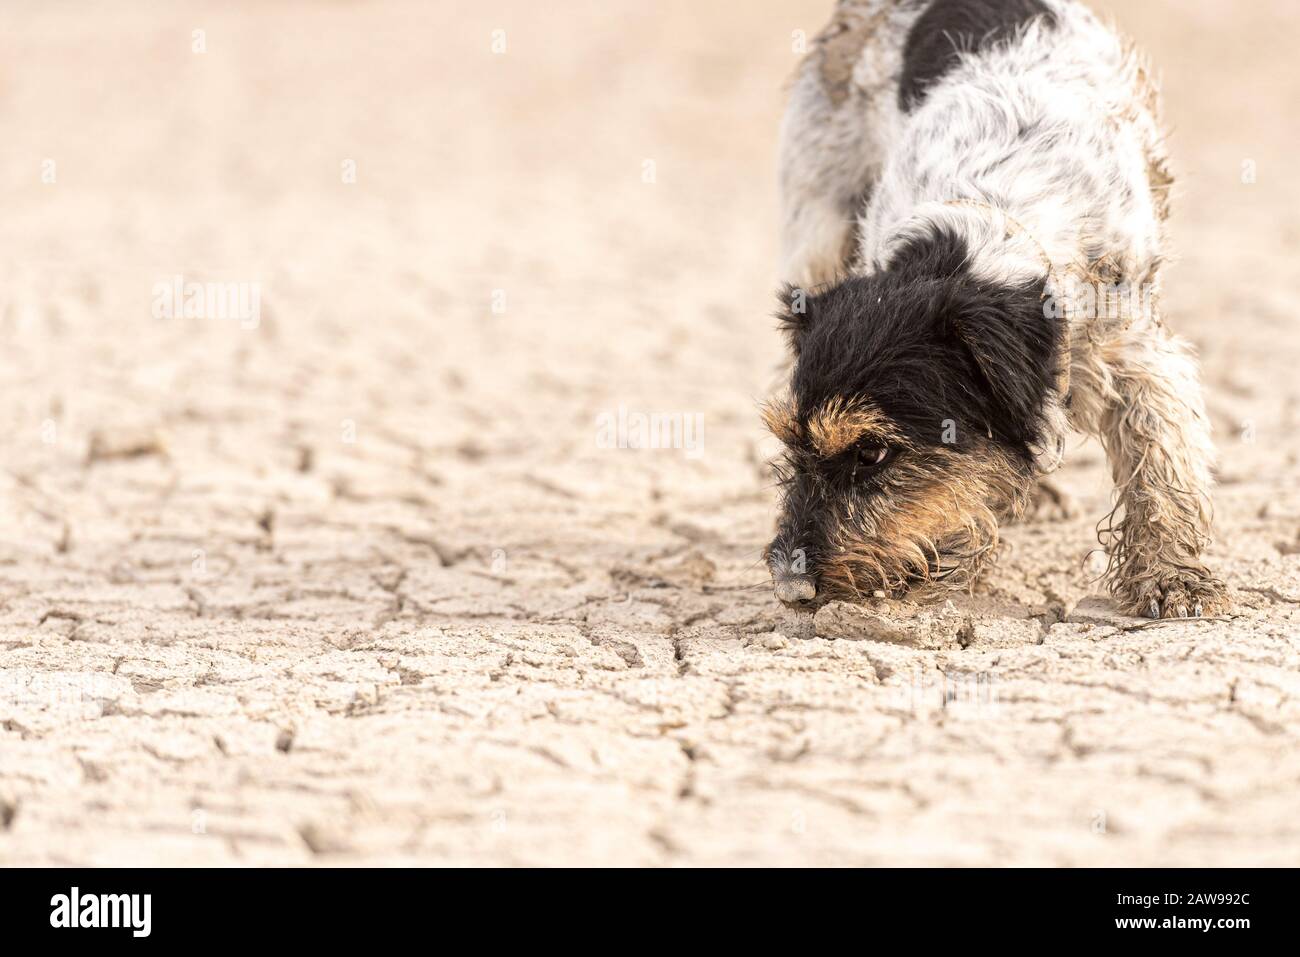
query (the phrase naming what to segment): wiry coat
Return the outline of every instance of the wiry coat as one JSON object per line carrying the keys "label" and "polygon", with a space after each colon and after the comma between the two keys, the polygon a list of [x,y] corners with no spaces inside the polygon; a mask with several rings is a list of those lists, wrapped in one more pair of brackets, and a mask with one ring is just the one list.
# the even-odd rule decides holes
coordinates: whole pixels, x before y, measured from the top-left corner
{"label": "wiry coat", "polygon": [[[842,0],[796,76],[781,133],[782,278],[820,303],[821,349],[841,379],[812,392],[799,379],[828,374],[796,359],[792,396],[779,419],[807,445],[809,417],[827,402],[877,401],[881,364],[862,354],[860,323],[880,334],[878,310],[868,301],[854,310],[829,294],[842,284],[874,296],[877,286],[893,289],[901,310],[921,317],[897,334],[963,338],[973,364],[934,349],[932,377],[951,366],[955,378],[1025,407],[1009,417],[963,404],[967,427],[1033,430],[1028,437],[998,436],[1001,458],[1030,462],[1039,475],[1058,466],[1069,427],[1099,435],[1108,454],[1118,495],[1108,532],[1111,588],[1128,611],[1155,615],[1203,614],[1224,607],[1224,592],[1199,559],[1209,539],[1212,446],[1194,361],[1185,345],[1165,331],[1159,311],[1159,282],[1171,182],[1152,76],[1132,48],[1075,0]],[[933,300],[895,282],[946,247],[961,250],[962,262],[942,275],[962,296],[987,297],[990,322],[934,322]],[[820,542],[828,570],[857,553],[889,551],[887,521],[878,516],[858,529],[855,545]],[[1051,342],[1052,356],[1016,349],[1009,364],[986,362],[1010,332],[1030,343]],[[913,578],[934,577],[943,530],[929,540],[929,576],[907,563]],[[862,501],[827,505],[834,525],[863,510]],[[1026,310],[1014,290],[1035,290],[1043,308]],[[808,506],[795,516],[788,499],[783,522],[808,523]],[[773,545],[778,557],[797,543],[785,531]],[[778,586],[790,573],[778,561],[773,567]],[[815,336],[809,319],[792,338]],[[928,455],[952,452],[927,440]]]}

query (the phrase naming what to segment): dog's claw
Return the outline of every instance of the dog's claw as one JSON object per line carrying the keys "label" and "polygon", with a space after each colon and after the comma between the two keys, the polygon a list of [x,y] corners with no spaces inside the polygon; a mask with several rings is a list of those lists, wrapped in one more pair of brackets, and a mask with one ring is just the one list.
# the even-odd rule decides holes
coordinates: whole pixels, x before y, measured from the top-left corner
{"label": "dog's claw", "polygon": [[1210,577],[1180,575],[1153,582],[1149,580],[1140,583],[1141,587],[1132,589],[1136,594],[1125,595],[1122,603],[1130,614],[1144,614],[1151,619],[1177,619],[1198,618],[1219,613],[1230,604],[1223,584]]}

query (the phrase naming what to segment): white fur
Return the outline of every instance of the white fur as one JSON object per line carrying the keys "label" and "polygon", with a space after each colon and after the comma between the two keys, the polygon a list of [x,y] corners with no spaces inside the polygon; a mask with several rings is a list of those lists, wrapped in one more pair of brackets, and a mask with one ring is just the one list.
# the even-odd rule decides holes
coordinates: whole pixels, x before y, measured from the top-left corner
{"label": "white fur", "polygon": [[[794,82],[781,136],[783,279],[800,287],[881,269],[899,243],[946,228],[966,239],[974,273],[1001,282],[1041,281],[1065,315],[1068,359],[1057,392],[1048,398],[1049,430],[1037,452],[1043,472],[1059,463],[1067,424],[1100,436],[1110,456],[1123,516],[1112,525],[1112,587],[1128,610],[1176,614],[1220,605],[1221,589],[1198,562],[1208,537],[1212,447],[1194,362],[1186,345],[1166,333],[1159,312],[1159,284],[1169,183],[1156,89],[1134,49],[1076,0],[1043,0],[1055,14],[1055,25],[1033,22],[1008,41],[963,56],[908,114],[899,108],[898,86],[907,34],[930,0],[842,0]],[[1073,294],[1080,283],[1126,283],[1151,293],[1150,309],[1081,310]],[[854,63],[846,83],[845,61]]]}

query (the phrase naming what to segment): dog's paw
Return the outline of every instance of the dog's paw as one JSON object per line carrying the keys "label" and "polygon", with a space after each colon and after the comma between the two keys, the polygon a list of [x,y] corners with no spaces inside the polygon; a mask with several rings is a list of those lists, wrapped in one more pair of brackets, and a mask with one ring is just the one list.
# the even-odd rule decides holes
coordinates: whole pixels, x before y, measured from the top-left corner
{"label": "dog's paw", "polygon": [[1230,604],[1225,586],[1206,571],[1193,569],[1178,569],[1128,582],[1121,582],[1116,592],[1123,610],[1128,614],[1156,619],[1199,617],[1220,615],[1229,610]]}

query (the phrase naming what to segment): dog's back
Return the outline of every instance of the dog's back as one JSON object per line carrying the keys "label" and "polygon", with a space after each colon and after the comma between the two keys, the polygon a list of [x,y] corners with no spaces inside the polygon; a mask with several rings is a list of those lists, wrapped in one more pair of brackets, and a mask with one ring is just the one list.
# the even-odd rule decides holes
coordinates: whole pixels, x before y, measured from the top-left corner
{"label": "dog's back", "polygon": [[880,260],[907,220],[919,215],[957,216],[926,205],[966,199],[998,207],[1029,228],[1052,258],[1092,260],[1115,248],[1126,248],[1135,261],[1126,267],[1139,282],[1157,261],[1169,184],[1153,89],[1139,60],[1123,42],[1076,0],[842,0],[796,77],[782,132],[783,280],[809,287]]}

